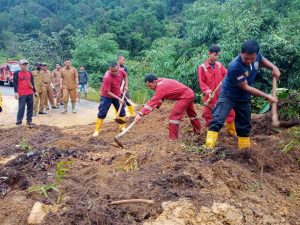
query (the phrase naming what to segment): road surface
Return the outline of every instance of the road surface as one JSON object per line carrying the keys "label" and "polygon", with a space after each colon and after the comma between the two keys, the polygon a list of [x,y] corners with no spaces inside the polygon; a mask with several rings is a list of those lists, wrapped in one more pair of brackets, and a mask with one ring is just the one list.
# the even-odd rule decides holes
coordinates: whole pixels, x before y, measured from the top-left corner
{"label": "road surface", "polygon": [[[33,122],[39,125],[43,124],[48,125],[62,127],[76,125],[86,125],[95,122],[98,110],[98,103],[85,100],[80,100],[76,106],[77,113],[71,113],[71,104],[69,101],[68,108],[68,114],[62,114],[63,106],[59,109],[54,109],[46,110],[47,115],[38,115],[33,118]],[[14,97],[14,92],[13,87],[0,86],[0,90],[3,95],[3,110],[0,114],[0,123],[1,127],[10,127],[15,126],[17,112],[18,106],[18,101]],[[105,121],[110,121],[115,118],[113,109],[111,108],[109,111]],[[26,112],[23,121],[23,126],[26,122]]]}

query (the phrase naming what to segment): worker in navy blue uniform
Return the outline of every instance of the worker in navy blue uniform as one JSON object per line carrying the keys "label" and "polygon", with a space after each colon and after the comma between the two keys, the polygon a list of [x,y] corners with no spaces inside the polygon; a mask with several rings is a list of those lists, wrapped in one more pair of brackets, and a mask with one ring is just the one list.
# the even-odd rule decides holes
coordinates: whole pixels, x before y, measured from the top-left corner
{"label": "worker in navy blue uniform", "polygon": [[260,47],[257,41],[253,40],[249,40],[242,43],[241,52],[237,57],[233,59],[229,65],[228,71],[222,86],[222,89],[217,103],[213,111],[213,117],[209,127],[206,139],[206,148],[214,148],[217,141],[219,129],[221,129],[230,110],[234,109],[236,116],[235,118],[236,130],[238,138],[238,149],[249,149],[251,146],[250,140],[251,122],[251,95],[259,96],[265,98],[271,103],[277,103],[278,99],[253,87],[252,88],[254,80],[260,67],[264,67],[272,71],[272,76],[278,80],[280,76],[280,71],[275,65],[265,58],[263,56],[260,51]]}

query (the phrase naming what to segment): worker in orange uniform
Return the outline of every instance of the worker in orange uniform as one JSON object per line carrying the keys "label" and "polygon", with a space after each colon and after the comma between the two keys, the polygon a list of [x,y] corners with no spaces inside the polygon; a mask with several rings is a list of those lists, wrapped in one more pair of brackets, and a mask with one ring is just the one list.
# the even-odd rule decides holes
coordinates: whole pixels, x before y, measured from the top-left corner
{"label": "worker in orange uniform", "polygon": [[[92,137],[97,137],[98,135],[104,120],[112,103],[118,111],[120,106],[121,108],[119,117],[125,122],[125,118],[126,114],[124,106],[122,99],[120,87],[123,80],[124,80],[124,87],[123,91],[126,92],[128,89],[128,78],[126,73],[124,69],[119,66],[116,62],[110,64],[109,70],[105,73],[102,84],[100,92],[101,97],[98,109],[98,113],[96,123],[95,131]],[[119,125],[121,131],[125,129],[126,123]]]}
{"label": "worker in orange uniform", "polygon": [[[201,91],[204,93],[204,103],[211,97],[209,104],[206,106],[204,106],[202,116],[206,122],[206,127],[208,128],[210,123],[212,119],[212,110],[217,102],[221,88],[213,94],[213,92],[222,81],[225,76],[227,72],[226,68],[222,64],[222,63],[217,61],[219,57],[220,53],[220,47],[217,45],[210,45],[208,52],[208,59],[202,64],[198,68],[198,80]],[[233,108],[229,113],[226,119],[226,127],[229,135],[234,136],[236,135],[236,130],[234,121],[235,117],[235,113]]]}
{"label": "worker in orange uniform", "polygon": [[78,77],[78,73],[77,69],[71,66],[71,60],[66,60],[64,64],[66,66],[61,69],[61,76],[60,87],[63,91],[63,97],[64,109],[62,113],[67,113],[67,106],[69,98],[70,97],[71,98],[72,110],[73,113],[76,113],[76,108],[75,110],[76,105],[77,91]]}
{"label": "worker in orange uniform", "polygon": [[144,106],[139,113],[135,116],[135,121],[138,122],[142,119],[142,117],[150,113],[155,107],[158,108],[162,104],[164,100],[177,100],[177,101],[169,116],[169,139],[173,140],[177,140],[179,135],[179,125],[184,114],[187,113],[192,125],[195,134],[200,134],[201,125],[194,108],[194,92],[190,88],[175,80],[171,79],[162,78],[158,78],[152,74],[148,74],[145,78],[145,82],[147,87],[155,91],[154,95]]}

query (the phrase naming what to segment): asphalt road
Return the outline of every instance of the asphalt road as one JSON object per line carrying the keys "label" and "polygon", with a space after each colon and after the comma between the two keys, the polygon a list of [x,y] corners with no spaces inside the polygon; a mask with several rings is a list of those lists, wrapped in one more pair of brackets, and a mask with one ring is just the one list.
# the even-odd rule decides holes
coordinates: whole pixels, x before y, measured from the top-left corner
{"label": "asphalt road", "polygon": [[[98,109],[98,103],[85,100],[80,100],[80,102],[77,102],[76,107],[77,113],[71,113],[71,102],[68,103],[68,114],[62,114],[61,112],[64,108],[56,109],[52,109],[45,111],[49,114],[45,115],[39,115],[33,118],[33,122],[37,124],[42,124],[62,127],[76,125],[86,125],[95,122],[97,117]],[[0,123],[1,127],[8,127],[15,126],[17,112],[18,110],[18,101],[14,97],[14,91],[13,87],[0,86],[0,90],[3,96],[3,112],[0,113]],[[111,108],[108,113],[105,121],[111,121],[115,118],[114,114],[114,110]],[[22,123],[25,124],[26,122],[26,112]]]}
{"label": "asphalt road", "polygon": [[1,91],[3,96],[14,96],[14,88],[13,87],[5,86],[0,86],[0,91]]}

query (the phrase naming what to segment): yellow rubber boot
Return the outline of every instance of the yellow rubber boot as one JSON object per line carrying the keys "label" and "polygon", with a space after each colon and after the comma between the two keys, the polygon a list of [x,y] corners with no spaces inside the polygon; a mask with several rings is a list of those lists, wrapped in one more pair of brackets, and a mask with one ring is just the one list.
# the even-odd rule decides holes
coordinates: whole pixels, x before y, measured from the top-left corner
{"label": "yellow rubber boot", "polygon": [[239,150],[246,149],[250,149],[251,145],[250,141],[250,137],[238,137],[238,146]]}
{"label": "yellow rubber boot", "polygon": [[[124,131],[126,127],[126,123],[122,124],[119,124],[119,127],[120,131]],[[118,117],[124,121],[126,121],[125,118],[126,117]]]}
{"label": "yellow rubber boot", "polygon": [[131,105],[126,107],[128,107],[128,110],[131,117],[134,117],[135,115],[134,107]]}
{"label": "yellow rubber boot", "polygon": [[206,148],[211,149],[215,147],[218,137],[218,132],[211,131],[207,131],[207,134],[205,146]]}
{"label": "yellow rubber boot", "polygon": [[236,136],[237,134],[236,135],[236,130],[235,123],[233,122],[226,122],[226,127],[229,135],[232,136]]}
{"label": "yellow rubber boot", "polygon": [[97,118],[96,123],[95,131],[93,135],[93,137],[97,137],[99,134],[99,132],[103,123],[103,119],[101,119]]}

